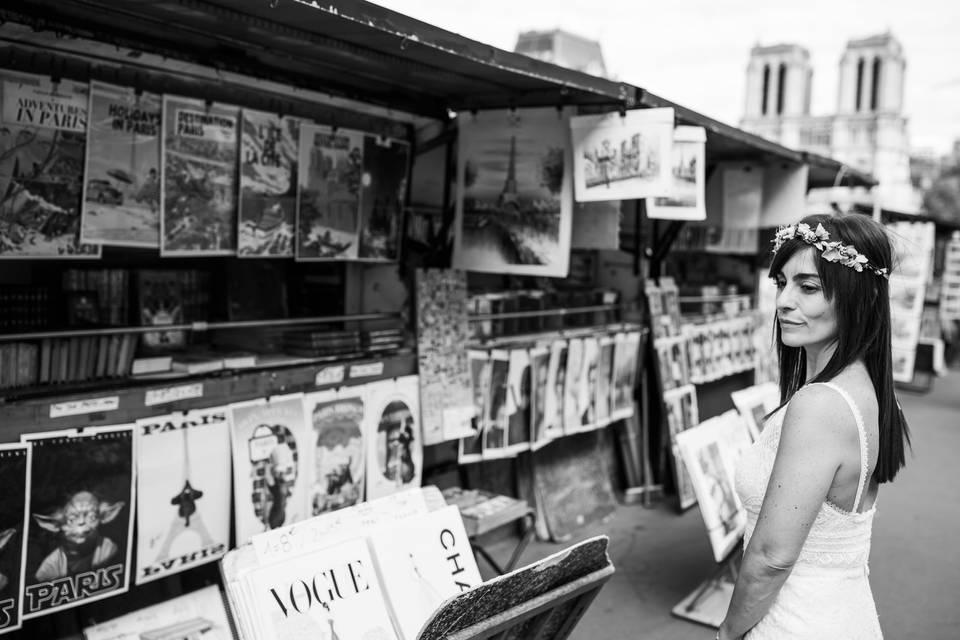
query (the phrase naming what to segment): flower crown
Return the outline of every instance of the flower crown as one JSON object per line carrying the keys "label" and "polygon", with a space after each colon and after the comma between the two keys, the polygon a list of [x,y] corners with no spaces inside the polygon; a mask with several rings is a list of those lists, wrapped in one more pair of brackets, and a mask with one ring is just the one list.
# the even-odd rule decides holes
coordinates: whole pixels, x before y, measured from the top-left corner
{"label": "flower crown", "polygon": [[851,245],[845,245],[839,241],[829,242],[830,233],[819,223],[814,231],[806,222],[795,225],[782,226],[778,228],[773,241],[773,252],[776,253],[787,240],[798,238],[820,250],[822,259],[831,262],[836,262],[860,272],[866,269],[883,278],[889,278],[889,271],[886,267],[879,268],[872,264],[867,257],[860,253]]}

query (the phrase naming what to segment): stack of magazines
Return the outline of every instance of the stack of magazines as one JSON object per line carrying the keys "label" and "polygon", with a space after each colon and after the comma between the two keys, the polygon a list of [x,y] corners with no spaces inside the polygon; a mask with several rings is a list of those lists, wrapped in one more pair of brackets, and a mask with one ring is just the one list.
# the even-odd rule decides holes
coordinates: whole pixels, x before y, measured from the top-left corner
{"label": "stack of magazines", "polygon": [[447,505],[436,487],[412,489],[254,536],[250,543],[228,553],[221,562],[224,585],[239,637],[243,640],[279,640],[283,638],[376,638],[386,640],[414,640],[431,615],[446,599],[479,585],[482,580],[457,506]]}

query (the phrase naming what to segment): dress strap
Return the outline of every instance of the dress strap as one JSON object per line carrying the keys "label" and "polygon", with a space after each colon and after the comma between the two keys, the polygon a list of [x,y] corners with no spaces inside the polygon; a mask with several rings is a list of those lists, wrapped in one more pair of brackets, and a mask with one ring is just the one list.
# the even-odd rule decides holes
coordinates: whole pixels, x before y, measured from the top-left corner
{"label": "dress strap", "polygon": [[845,400],[854,416],[859,435],[860,453],[860,476],[856,493],[853,511],[859,512],[861,499],[866,487],[868,466],[869,464],[867,436],[862,416],[858,406],[848,392],[837,384],[830,382],[821,382],[815,384],[820,384],[828,387],[834,390]]}

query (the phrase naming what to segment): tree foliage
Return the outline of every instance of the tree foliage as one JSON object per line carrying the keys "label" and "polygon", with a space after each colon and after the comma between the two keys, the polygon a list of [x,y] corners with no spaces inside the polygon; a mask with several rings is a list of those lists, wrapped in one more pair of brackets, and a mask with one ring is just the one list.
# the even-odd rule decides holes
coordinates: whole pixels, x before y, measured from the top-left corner
{"label": "tree foliage", "polygon": [[942,222],[954,224],[960,224],[960,166],[956,166],[944,171],[924,194],[923,199],[923,208],[930,217]]}

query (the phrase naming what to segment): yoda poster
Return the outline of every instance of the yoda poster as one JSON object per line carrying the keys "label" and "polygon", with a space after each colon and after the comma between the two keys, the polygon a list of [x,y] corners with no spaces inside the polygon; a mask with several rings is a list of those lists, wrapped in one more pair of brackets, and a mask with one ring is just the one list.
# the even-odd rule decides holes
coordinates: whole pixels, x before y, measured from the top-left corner
{"label": "yoda poster", "polygon": [[230,455],[229,407],[215,407],[142,419],[137,422],[138,454],[137,483],[140,508],[137,514],[136,584],[143,584],[220,558],[229,549],[231,489]]}
{"label": "yoda poster", "polygon": [[231,405],[235,519],[235,537],[238,546],[247,542],[253,535],[304,519],[307,515],[307,489],[310,477],[309,464],[312,457],[310,449],[309,432],[302,393]]}
{"label": "yoda poster", "polygon": [[82,433],[72,430],[27,435],[22,438],[32,443],[33,456],[28,511],[26,570],[23,595],[23,618],[28,619],[123,593],[128,589],[135,491],[133,483],[133,425],[87,428]]}
{"label": "yoda poster", "polygon": [[30,459],[30,448],[24,444],[0,444],[0,484],[5,489],[0,496],[0,635],[17,629],[21,626],[22,604],[21,594],[24,575],[25,562],[26,500],[29,485]]}

